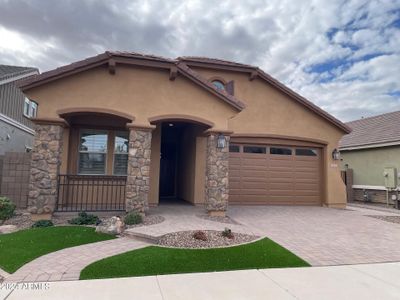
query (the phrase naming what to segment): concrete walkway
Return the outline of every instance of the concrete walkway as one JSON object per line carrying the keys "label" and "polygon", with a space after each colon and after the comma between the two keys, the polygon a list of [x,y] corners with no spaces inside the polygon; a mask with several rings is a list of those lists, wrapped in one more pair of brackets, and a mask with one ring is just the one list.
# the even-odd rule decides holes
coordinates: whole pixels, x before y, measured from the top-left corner
{"label": "concrete walkway", "polygon": [[258,299],[327,299],[378,299],[383,300],[400,298],[400,263],[381,264],[357,265],[326,267],[279,269],[247,270],[224,272],[169,275],[112,279],[98,280],[54,282],[36,286],[30,285],[20,286],[13,290],[4,286],[0,291],[0,299],[15,300],[28,299],[32,300],[61,299],[154,299],[158,300],[187,299],[195,300],[214,299],[243,299],[247,300]]}
{"label": "concrete walkway", "polygon": [[6,278],[5,282],[30,282],[49,281],[72,280],[78,280],[81,270],[88,265],[104,258],[147,246],[148,244],[143,242],[134,240],[127,238],[120,238],[63,249],[40,257],[25,265]]}

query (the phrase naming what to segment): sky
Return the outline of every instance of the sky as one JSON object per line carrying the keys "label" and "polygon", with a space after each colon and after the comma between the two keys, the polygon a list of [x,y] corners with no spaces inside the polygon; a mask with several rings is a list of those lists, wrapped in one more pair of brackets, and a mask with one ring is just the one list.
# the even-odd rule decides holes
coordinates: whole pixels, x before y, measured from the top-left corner
{"label": "sky", "polygon": [[0,64],[6,64],[38,67],[42,72],[110,50],[131,51],[158,55],[172,58],[185,55],[206,56],[256,65],[291,88],[344,122],[400,109],[400,0],[353,0],[301,0],[259,0],[233,1],[189,0],[185,1],[171,0],[158,1],[112,0],[0,0]]}

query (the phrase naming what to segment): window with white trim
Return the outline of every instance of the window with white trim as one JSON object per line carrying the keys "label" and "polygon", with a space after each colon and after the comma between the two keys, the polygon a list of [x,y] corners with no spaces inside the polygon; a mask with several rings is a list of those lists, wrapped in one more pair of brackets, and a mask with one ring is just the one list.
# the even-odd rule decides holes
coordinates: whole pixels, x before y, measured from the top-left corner
{"label": "window with white trim", "polygon": [[29,118],[35,118],[37,115],[38,108],[38,104],[34,101],[30,100],[29,98],[25,97],[24,101],[24,105],[23,112],[24,116],[28,117]]}
{"label": "window with white trim", "polygon": [[78,174],[95,175],[101,175],[106,174],[107,156],[108,135],[107,131],[95,130],[81,130],[80,137],[79,150]]}

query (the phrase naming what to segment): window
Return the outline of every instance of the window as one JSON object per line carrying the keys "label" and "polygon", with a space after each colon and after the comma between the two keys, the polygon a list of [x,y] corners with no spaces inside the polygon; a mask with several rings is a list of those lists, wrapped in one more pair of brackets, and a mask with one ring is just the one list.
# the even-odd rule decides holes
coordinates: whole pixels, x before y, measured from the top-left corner
{"label": "window", "polygon": [[219,90],[225,90],[225,84],[222,82],[218,80],[214,80],[213,82],[212,80],[212,84]]}
{"label": "window", "polygon": [[238,153],[240,152],[240,147],[237,145],[230,145],[229,148],[229,152]]}
{"label": "window", "polygon": [[283,148],[271,147],[270,150],[270,154],[277,155],[292,155],[292,149],[288,148]]}
{"label": "window", "polygon": [[26,97],[25,96],[24,104],[23,113],[25,116],[29,118],[33,118],[37,116],[38,104],[35,102]]}
{"label": "window", "polygon": [[295,152],[297,156],[317,156],[317,150],[313,149],[299,148],[298,150],[297,148]]}
{"label": "window", "polygon": [[129,141],[128,136],[128,132],[116,132],[115,136],[114,151],[114,161],[113,174],[118,175],[127,175],[128,155]]}
{"label": "window", "polygon": [[82,130],[80,135],[79,152],[79,163],[78,170],[79,174],[83,174],[100,175],[106,173],[106,167],[107,149],[108,137],[107,132],[103,131],[93,130]]}
{"label": "window", "polygon": [[266,152],[266,147],[254,146],[245,146],[243,147],[243,151],[244,153],[248,153],[265,154]]}

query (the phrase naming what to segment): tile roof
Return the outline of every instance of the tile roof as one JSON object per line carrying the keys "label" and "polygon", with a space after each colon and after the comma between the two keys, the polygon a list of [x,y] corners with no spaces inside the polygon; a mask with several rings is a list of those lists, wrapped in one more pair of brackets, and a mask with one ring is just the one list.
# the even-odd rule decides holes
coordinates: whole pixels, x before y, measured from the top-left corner
{"label": "tile roof", "polygon": [[190,67],[193,64],[206,64],[221,68],[225,67],[229,67],[239,71],[255,73],[259,77],[288,95],[294,100],[298,102],[330,122],[348,134],[351,131],[349,127],[305,98],[296,93],[274,78],[257,67],[245,64],[219,59],[203,57],[187,56],[171,59],[153,55],[149,55],[133,52],[107,51],[101,54],[46,72],[23,81],[20,86],[23,90],[31,88],[62,77],[66,76],[97,66],[108,63],[112,59],[118,60],[129,59],[136,59],[153,66],[156,64],[166,67],[175,66],[180,73],[239,110],[242,110],[245,106],[244,102],[225,92],[217,89],[203,77]]}
{"label": "tile roof", "polygon": [[183,57],[178,57],[177,60],[185,62],[196,62],[207,63],[224,65],[229,66],[235,66],[239,67],[257,69],[257,67],[252,65],[245,64],[231,61],[214,58],[195,56],[181,56]]}
{"label": "tile roof", "polygon": [[366,118],[364,118],[346,123],[352,129],[351,133],[344,136],[340,142],[340,147],[342,150],[348,148],[370,148],[380,144],[400,143],[400,111],[393,112]]}
{"label": "tile roof", "polygon": [[38,69],[30,67],[13,66],[9,65],[0,65],[0,81],[6,79],[10,78],[29,73],[34,72],[38,72]]}

